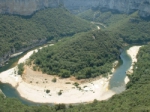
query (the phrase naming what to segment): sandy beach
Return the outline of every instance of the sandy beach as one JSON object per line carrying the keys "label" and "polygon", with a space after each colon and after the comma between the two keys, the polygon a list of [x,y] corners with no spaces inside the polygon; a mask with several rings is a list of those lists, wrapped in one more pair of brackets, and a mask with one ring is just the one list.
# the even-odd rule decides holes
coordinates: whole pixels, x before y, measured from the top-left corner
{"label": "sandy beach", "polygon": [[[141,46],[132,46],[134,47],[130,47],[127,51],[127,54],[131,57],[132,61],[131,68],[130,66],[129,71],[128,69],[126,73],[128,74],[132,74],[133,72],[133,67],[134,65],[137,61],[137,55],[140,49],[140,47],[143,47]],[[128,77],[129,76],[126,76],[124,82],[125,80],[125,84],[126,84],[130,81]]]}
{"label": "sandy beach", "polygon": [[[45,103],[56,103],[54,104],[63,103],[67,104],[74,103],[91,102],[95,99],[100,100],[98,101],[105,100],[106,100],[113,96],[116,93],[111,90],[108,89],[109,85],[109,81],[112,75],[108,75],[110,76],[108,78],[98,77],[94,79],[82,80],[77,80],[73,77],[68,78],[66,79],[62,79],[56,76],[52,76],[50,75],[44,74],[41,72],[33,71],[30,67],[26,66],[25,65],[25,70],[23,75],[21,78],[21,76],[17,74],[18,69],[17,66],[1,73],[0,74],[0,81],[3,83],[8,83],[15,87],[22,97],[34,102]],[[132,59],[132,65],[128,71],[128,72],[132,73],[133,71],[133,66],[135,62],[137,62],[136,56],[141,46],[135,46],[130,48],[127,52],[131,57]],[[24,63],[33,53],[34,52],[38,52],[38,50],[37,49],[29,52],[18,61],[18,65],[20,63]],[[126,85],[129,81],[129,79],[127,76],[125,80]],[[55,78],[56,78],[56,82],[51,81]],[[73,85],[76,83],[78,86]],[[114,72],[114,69],[112,69],[112,72]]]}
{"label": "sandy beach", "polygon": [[126,76],[124,80],[125,84],[127,84],[130,80],[128,76]]}
{"label": "sandy beach", "polygon": [[[108,99],[116,93],[112,92],[114,91],[108,90],[109,82],[111,75],[110,74],[108,78],[104,78],[100,77],[95,79],[83,80],[77,80],[73,77],[65,79],[60,79],[60,78],[56,76],[52,76],[45,74],[40,73],[42,72],[37,72],[33,71],[30,67],[26,66],[25,65],[25,70],[23,75],[21,78],[21,76],[17,74],[17,66],[1,73],[0,74],[0,81],[3,83],[8,83],[15,87],[22,97],[34,102],[45,103],[66,103],[64,104],[74,103],[91,102],[95,99],[100,100],[106,100]],[[18,61],[18,65],[20,63],[24,63],[33,53],[38,51],[37,49],[29,52]],[[55,83],[51,81],[54,77],[58,80]],[[80,85],[76,86],[75,87],[74,83],[78,83]],[[58,94],[61,93],[61,95]]]}
{"label": "sandy beach", "polygon": [[[66,103],[64,104],[74,103],[91,102],[95,99],[100,100],[105,100],[109,98],[116,93],[112,92],[114,91],[108,90],[109,81],[110,77],[108,78],[101,78],[97,80],[93,81],[89,81],[82,83],[82,81],[77,82],[74,78],[61,79],[55,76],[49,76],[47,74],[43,74],[40,72],[36,72],[32,71],[28,66],[26,70],[28,71],[26,75],[25,74],[23,78],[16,74],[15,75],[15,71],[17,71],[17,67],[15,67],[13,68],[1,73],[0,76],[0,81],[3,83],[8,83],[15,87],[22,97],[34,102],[45,103],[54,103],[56,104],[61,103]],[[51,80],[55,77],[56,77],[57,81],[55,83]],[[74,84],[76,81],[79,85],[77,88]],[[50,92],[46,94],[46,90],[50,90]],[[63,93],[60,95],[57,94],[61,91]],[[28,73],[34,73],[33,75],[29,74]]]}

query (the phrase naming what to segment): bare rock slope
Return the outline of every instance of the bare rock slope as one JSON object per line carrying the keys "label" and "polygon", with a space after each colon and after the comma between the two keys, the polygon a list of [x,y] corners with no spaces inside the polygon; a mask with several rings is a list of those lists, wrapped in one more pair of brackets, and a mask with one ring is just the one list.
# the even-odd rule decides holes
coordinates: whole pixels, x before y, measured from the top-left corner
{"label": "bare rock slope", "polygon": [[0,0],[0,13],[3,13],[23,15],[25,16],[30,15],[37,11],[42,9],[51,7],[52,8],[57,7],[60,5],[61,5],[65,6],[68,10],[72,11],[76,10],[77,11],[83,11],[92,8],[99,8],[105,11],[105,10],[109,10],[116,11],[120,13],[131,13],[137,11],[139,11],[139,14],[140,16],[145,18],[150,17],[150,0]]}

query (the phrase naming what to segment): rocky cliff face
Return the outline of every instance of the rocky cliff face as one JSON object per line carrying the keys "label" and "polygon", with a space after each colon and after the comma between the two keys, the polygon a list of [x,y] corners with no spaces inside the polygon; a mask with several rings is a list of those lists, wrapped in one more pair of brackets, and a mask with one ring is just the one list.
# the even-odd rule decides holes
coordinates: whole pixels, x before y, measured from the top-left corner
{"label": "rocky cliff face", "polygon": [[21,15],[30,15],[34,13],[35,11],[46,8],[51,7],[57,7],[61,4],[62,4],[68,9],[71,11],[75,11],[73,10],[79,11],[83,11],[92,8],[101,8],[99,9],[106,11],[104,10],[109,10],[116,11],[122,13],[131,13],[138,10],[141,17],[149,17],[150,15],[150,0],[0,0],[0,13],[18,14]]}
{"label": "rocky cliff face", "polygon": [[32,12],[36,12],[35,11],[49,7],[58,7],[59,1],[60,0],[0,0],[0,13],[7,13],[11,14],[26,15],[30,15],[34,13]]}
{"label": "rocky cliff face", "polygon": [[106,11],[110,10],[116,12],[122,13],[126,13],[129,14],[134,12],[135,11],[139,11],[140,16],[145,17],[150,14],[150,0],[63,0],[64,4],[64,6],[68,9],[72,11],[72,10],[76,10],[81,11],[91,8],[98,8],[102,10],[102,11]]}
{"label": "rocky cliff face", "polygon": [[93,7],[98,7],[100,3],[101,0],[63,0],[63,5],[68,9],[72,11],[74,10],[78,10],[80,12],[81,10],[81,12],[85,10],[89,9]]}
{"label": "rocky cliff face", "polygon": [[141,17],[148,18],[150,17],[150,0],[141,0],[143,1],[139,8],[139,14]]}
{"label": "rocky cliff face", "polygon": [[36,41],[32,42],[32,45],[25,48],[23,48],[17,51],[15,49],[11,49],[11,50],[3,54],[4,55],[0,57],[0,67],[2,67],[8,60],[9,62],[10,57],[11,59],[11,55],[12,55],[19,52],[24,52],[33,48],[37,46],[38,46],[42,45],[46,43],[46,39],[41,39],[43,40],[34,40]]}
{"label": "rocky cliff face", "polygon": [[[58,5],[62,5],[65,7],[69,10],[72,11],[76,10],[77,11],[83,11],[92,8],[96,8],[105,11],[109,10],[121,13],[131,13],[135,11],[138,11],[140,16],[144,18],[146,18],[150,17],[150,0],[0,0],[0,13],[5,14],[12,14],[23,15],[25,16],[30,15],[37,11],[42,9],[51,7],[52,8],[60,6]],[[16,52],[9,51],[2,56],[4,57],[0,57],[0,66],[9,59],[11,54],[16,53]],[[37,45],[39,45],[43,42],[39,42],[39,44]],[[36,44],[35,45],[36,47]]]}

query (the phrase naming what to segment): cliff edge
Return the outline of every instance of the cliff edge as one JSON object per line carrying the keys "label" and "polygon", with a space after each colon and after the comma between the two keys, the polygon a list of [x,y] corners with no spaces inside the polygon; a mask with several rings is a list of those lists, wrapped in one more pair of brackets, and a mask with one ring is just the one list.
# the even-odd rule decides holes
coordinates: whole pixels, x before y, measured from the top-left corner
{"label": "cliff edge", "polygon": [[115,11],[121,13],[132,13],[136,11],[139,11],[139,15],[144,18],[150,17],[150,0],[0,0],[0,13],[5,14],[14,14],[23,15],[25,16],[30,15],[39,10],[46,8],[52,8],[57,7],[60,5],[62,5],[71,11],[75,11],[79,12],[92,8],[98,8],[104,11],[111,10],[111,11]]}

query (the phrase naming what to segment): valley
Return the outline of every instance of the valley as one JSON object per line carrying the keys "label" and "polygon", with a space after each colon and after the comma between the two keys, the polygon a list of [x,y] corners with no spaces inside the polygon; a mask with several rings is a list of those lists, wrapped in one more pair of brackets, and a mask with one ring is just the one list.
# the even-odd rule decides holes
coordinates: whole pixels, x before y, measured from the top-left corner
{"label": "valley", "polygon": [[[121,84],[112,86],[114,84],[110,82],[111,86],[109,85],[110,78],[115,84],[115,79],[111,79],[112,75],[110,74],[109,73],[108,78],[105,78],[101,76],[99,77],[87,79],[78,80],[73,77],[63,79],[57,76],[53,76],[45,74],[32,70],[33,69],[25,65],[25,70],[22,76],[21,77],[17,74],[18,68],[17,66],[9,70],[5,71],[0,74],[0,78],[1,82],[10,84],[19,92],[20,96],[30,101],[38,103],[52,103],[56,104],[63,103],[68,104],[73,103],[80,103],[91,102],[95,99],[100,100],[105,100],[109,98],[113,95],[117,93],[117,94],[123,91],[124,91],[125,85],[121,85],[124,83],[124,77],[120,80]],[[38,51],[37,49],[27,53],[27,54],[20,59],[19,58],[18,64],[21,63],[25,62],[33,53]],[[131,65],[130,61],[129,60],[129,64],[123,64],[122,67],[123,69],[126,65],[125,72]],[[115,76],[118,70],[119,72],[119,68],[115,70],[114,71],[114,67],[111,71]],[[56,82],[52,82],[54,78],[56,78]],[[116,89],[120,89],[119,88],[124,90],[119,91]],[[125,60],[125,56],[121,58]],[[61,91],[61,93],[59,96],[59,91]],[[49,45],[53,47],[53,44]],[[49,90],[48,94],[46,91],[48,91]],[[42,47],[39,48],[42,49]],[[135,50],[138,51],[138,50],[139,49]],[[111,89],[108,88],[111,87]],[[79,85],[74,85],[77,84]],[[68,98],[69,95],[69,100]]]}
{"label": "valley", "polygon": [[100,112],[133,112],[150,111],[149,106],[150,101],[149,92],[149,74],[150,40],[149,0],[136,1],[134,0],[121,1],[115,0],[100,0],[86,1],[58,0],[40,0],[26,1],[22,2],[22,0],[14,1],[0,1],[0,37],[1,41],[0,46],[0,64],[1,68],[0,77],[0,88],[4,94],[0,94],[0,111],[5,112],[81,112]]}

